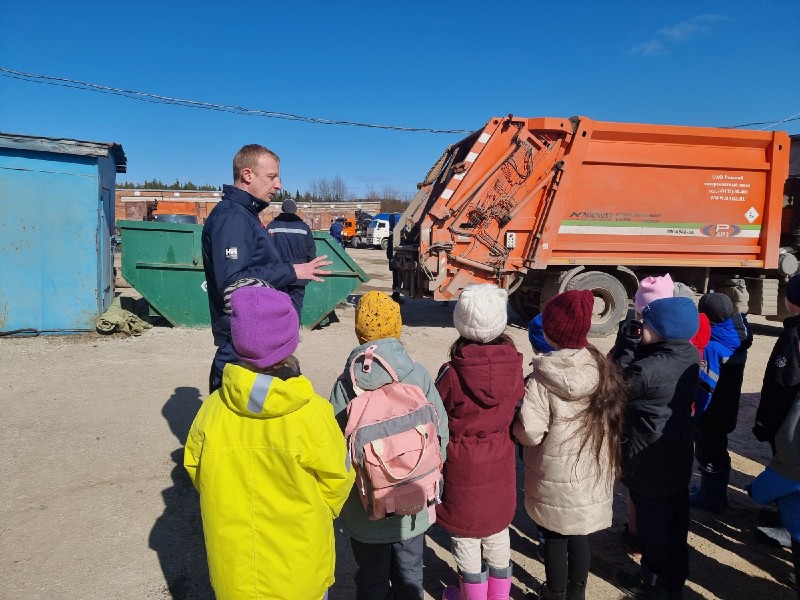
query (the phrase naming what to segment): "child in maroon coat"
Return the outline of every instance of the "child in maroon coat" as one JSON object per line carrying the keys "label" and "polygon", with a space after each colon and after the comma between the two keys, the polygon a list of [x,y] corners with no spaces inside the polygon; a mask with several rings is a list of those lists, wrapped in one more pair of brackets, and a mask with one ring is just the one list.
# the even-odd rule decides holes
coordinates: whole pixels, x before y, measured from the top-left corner
{"label": "child in maroon coat", "polygon": [[493,285],[484,284],[465,287],[454,311],[454,324],[460,335],[451,348],[450,359],[440,370],[436,385],[448,415],[451,437],[443,473],[444,483],[443,503],[437,507],[437,521],[452,534],[452,549],[459,572],[460,589],[448,586],[443,599],[459,598],[465,600],[475,598],[508,599],[511,586],[510,539],[508,528],[516,511],[516,485],[515,446],[510,431],[516,408],[524,393],[522,356],[504,331],[507,323],[507,292]]}

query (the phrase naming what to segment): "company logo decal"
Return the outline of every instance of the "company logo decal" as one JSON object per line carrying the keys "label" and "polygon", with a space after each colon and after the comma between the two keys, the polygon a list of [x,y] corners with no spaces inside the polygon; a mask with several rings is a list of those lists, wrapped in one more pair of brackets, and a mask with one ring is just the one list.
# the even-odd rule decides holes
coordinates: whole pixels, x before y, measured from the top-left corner
{"label": "company logo decal", "polygon": [[709,237],[721,238],[734,237],[740,234],[742,229],[738,226],[733,224],[709,224],[701,228],[702,234]]}

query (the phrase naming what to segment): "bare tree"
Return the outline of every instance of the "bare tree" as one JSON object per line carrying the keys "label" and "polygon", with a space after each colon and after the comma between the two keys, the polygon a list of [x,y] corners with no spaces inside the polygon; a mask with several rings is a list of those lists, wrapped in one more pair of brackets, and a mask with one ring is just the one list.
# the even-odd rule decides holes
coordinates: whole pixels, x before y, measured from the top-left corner
{"label": "bare tree", "polygon": [[337,175],[331,179],[323,178],[312,180],[309,186],[311,195],[318,201],[333,202],[338,202],[351,200],[353,196],[348,190],[347,186],[343,179]]}
{"label": "bare tree", "polygon": [[337,175],[331,181],[331,188],[333,195],[333,201],[345,201],[351,199],[350,195],[348,191],[347,186],[344,181],[341,177]]}
{"label": "bare tree", "polygon": [[387,185],[378,190],[371,185],[369,185],[367,191],[366,199],[374,201],[390,201],[394,200],[406,203],[412,199],[412,195],[406,192],[401,192],[394,188]]}
{"label": "bare tree", "polygon": [[309,191],[312,197],[317,201],[329,201],[331,196],[330,186],[328,180],[324,178],[319,178],[311,181],[309,185]]}

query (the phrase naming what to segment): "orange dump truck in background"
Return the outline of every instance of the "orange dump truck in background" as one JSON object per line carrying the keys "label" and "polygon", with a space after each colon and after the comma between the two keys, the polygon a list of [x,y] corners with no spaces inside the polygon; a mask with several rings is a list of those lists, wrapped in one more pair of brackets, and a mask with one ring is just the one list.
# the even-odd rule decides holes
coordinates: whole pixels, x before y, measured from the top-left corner
{"label": "orange dump truck in background", "polygon": [[373,216],[361,210],[356,210],[353,216],[347,216],[343,225],[342,236],[342,240],[345,245],[354,248],[358,248],[365,242],[367,235],[367,228]]}
{"label": "orange dump truck in background", "polygon": [[434,166],[400,221],[393,264],[401,273],[403,293],[413,297],[429,296],[440,300],[455,299],[467,284],[491,282],[508,290],[513,308],[524,317],[534,316],[549,298],[567,289],[591,289],[596,297],[592,334],[605,335],[623,318],[641,277],[667,272],[702,293],[712,289],[730,294],[740,311],[774,316],[779,310],[779,287],[799,268],[795,252],[800,249],[800,218],[795,219],[794,236],[788,225],[791,216],[782,217],[785,185],[789,171],[790,137],[784,132],[775,132],[602,122],[584,118],[507,118],[492,118],[484,128],[449,147]]}

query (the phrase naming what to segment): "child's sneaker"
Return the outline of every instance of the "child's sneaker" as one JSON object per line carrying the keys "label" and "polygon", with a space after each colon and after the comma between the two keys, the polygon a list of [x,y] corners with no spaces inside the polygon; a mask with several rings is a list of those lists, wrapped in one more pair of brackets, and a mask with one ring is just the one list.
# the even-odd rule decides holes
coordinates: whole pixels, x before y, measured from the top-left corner
{"label": "child's sneaker", "polygon": [[791,547],[791,536],[785,528],[779,527],[757,527],[754,536],[756,540],[769,545],[787,548]]}

